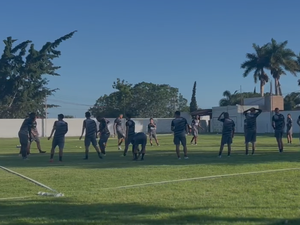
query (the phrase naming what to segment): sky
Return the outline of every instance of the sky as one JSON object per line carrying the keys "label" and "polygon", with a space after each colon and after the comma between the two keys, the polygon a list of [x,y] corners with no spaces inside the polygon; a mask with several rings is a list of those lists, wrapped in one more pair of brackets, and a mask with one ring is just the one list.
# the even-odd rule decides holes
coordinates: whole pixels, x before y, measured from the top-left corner
{"label": "sky", "polygon": [[[32,40],[37,49],[48,41],[52,41],[74,30],[78,31],[73,37],[60,45],[58,49],[63,52],[60,58],[55,60],[55,64],[61,66],[60,77],[50,77],[49,88],[60,88],[54,96],[50,96],[47,101],[62,106],[55,109],[49,109],[49,117],[55,117],[59,113],[82,118],[89,107],[93,105],[100,96],[113,92],[112,83],[118,78],[123,79],[133,84],[145,81],[160,84],[168,84],[179,89],[183,96],[190,101],[193,83],[197,80],[197,102],[199,107],[206,108],[217,106],[222,94],[226,90],[233,92],[237,90],[248,91],[253,91],[255,86],[259,92],[259,84],[254,84],[252,73],[246,78],[242,77],[243,71],[240,67],[241,63],[246,60],[245,55],[253,52],[252,43],[262,45],[268,42],[273,38],[279,42],[288,40],[288,47],[299,53],[300,49],[300,30],[298,24],[300,17],[299,11],[300,1],[296,0],[277,1],[269,0],[154,0],[76,0],[69,1],[48,0],[18,0],[1,2],[0,11],[1,41],[10,36],[19,41]],[[283,94],[298,90],[297,78],[288,73],[281,81]],[[265,88],[269,91],[269,85]]]}

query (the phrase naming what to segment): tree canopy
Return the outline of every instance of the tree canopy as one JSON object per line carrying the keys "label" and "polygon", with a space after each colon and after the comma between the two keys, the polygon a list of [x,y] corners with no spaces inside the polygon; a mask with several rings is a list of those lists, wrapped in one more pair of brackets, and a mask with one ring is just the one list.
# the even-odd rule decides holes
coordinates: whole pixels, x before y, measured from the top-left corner
{"label": "tree canopy", "polygon": [[[70,33],[59,38],[53,42],[48,42],[42,46],[41,50],[37,50],[34,45],[30,40],[15,44],[17,40],[10,37],[3,41],[4,43],[4,49],[0,59],[0,118],[19,118],[27,116],[28,113],[32,111],[37,112],[39,116],[45,116],[45,98],[59,89],[49,89],[47,86],[49,82],[46,76],[57,76],[61,75],[56,71],[61,67],[54,64],[53,60],[61,55],[61,53],[57,48],[62,42],[71,38],[76,31]],[[47,105],[48,108],[57,107],[57,105]]]}
{"label": "tree canopy", "polygon": [[130,113],[132,117],[138,117],[142,118],[157,117],[163,118],[172,117],[175,110],[188,111],[187,101],[179,92],[178,88],[171,87],[170,85],[164,84],[156,84],[143,82],[133,85],[124,80],[118,79],[112,86],[115,90],[112,94],[101,96],[90,110],[94,116],[112,117],[116,117],[120,114]]}
{"label": "tree canopy", "polygon": [[190,105],[190,112],[193,112],[197,110],[198,109],[196,97],[196,82],[195,80],[193,87],[191,100]]}
{"label": "tree canopy", "polygon": [[223,92],[223,97],[225,98],[220,99],[219,104],[219,106],[233,106],[239,104],[243,104],[243,99],[246,98],[260,97],[260,94],[251,92],[245,92],[241,93],[237,91],[236,91],[233,93],[231,93],[231,92],[227,90]]}

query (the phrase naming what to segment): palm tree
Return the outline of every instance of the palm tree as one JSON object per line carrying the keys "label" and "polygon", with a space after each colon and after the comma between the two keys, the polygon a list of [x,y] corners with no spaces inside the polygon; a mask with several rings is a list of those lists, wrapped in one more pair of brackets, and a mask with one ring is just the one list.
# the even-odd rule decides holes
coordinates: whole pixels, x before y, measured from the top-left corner
{"label": "palm tree", "polygon": [[254,70],[254,82],[257,83],[258,79],[260,82],[260,92],[261,96],[264,96],[264,87],[266,83],[267,83],[269,79],[267,75],[264,71],[268,66],[268,58],[266,52],[267,54],[267,44],[261,47],[253,43],[253,47],[255,51],[255,53],[247,53],[246,56],[247,60],[243,63],[242,62],[241,68],[245,70],[243,74],[244,78],[248,76],[250,72]]}
{"label": "palm tree", "polygon": [[238,93],[237,89],[233,94],[229,91],[227,90],[223,92],[223,97],[225,98],[222,98],[219,102],[219,106],[226,106],[233,105],[237,104],[237,100],[236,95]]}
{"label": "palm tree", "polygon": [[285,96],[284,101],[284,110],[293,110],[299,107],[300,103],[300,93],[298,92],[293,92]]}
{"label": "palm tree", "polygon": [[298,63],[297,58],[297,57],[295,53],[290,49],[286,47],[289,41],[285,41],[281,43],[277,43],[275,39],[271,39],[271,43],[268,44],[267,49],[267,55],[269,63],[268,68],[271,72],[271,74],[275,81],[275,95],[282,95],[282,93],[279,80],[282,75],[286,75],[286,71],[294,75],[294,76],[298,76],[297,75],[296,73],[300,71],[299,61]]}

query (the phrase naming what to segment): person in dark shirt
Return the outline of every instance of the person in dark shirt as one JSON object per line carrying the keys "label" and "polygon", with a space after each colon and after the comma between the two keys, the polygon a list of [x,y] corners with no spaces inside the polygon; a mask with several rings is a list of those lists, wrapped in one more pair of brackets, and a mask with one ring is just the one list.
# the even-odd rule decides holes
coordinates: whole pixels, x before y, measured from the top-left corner
{"label": "person in dark shirt", "polygon": [[[141,153],[142,155],[141,160],[144,160],[144,156],[146,151],[147,137],[147,135],[145,133],[142,132],[136,133],[133,138],[132,141],[134,157],[135,162],[139,157]],[[141,151],[139,151],[139,145],[141,145]]]}
{"label": "person in dark shirt", "polygon": [[292,143],[292,121],[291,114],[288,114],[287,117],[287,122],[286,126],[287,130],[287,143],[293,144]]}
{"label": "person in dark shirt", "polygon": [[272,120],[272,126],[275,132],[275,136],[278,146],[279,152],[282,153],[283,151],[283,141],[282,141],[284,129],[285,127],[285,119],[283,115],[280,112],[278,108],[275,108],[275,115],[273,115]]}
{"label": "person in dark shirt", "polygon": [[50,158],[50,162],[53,162],[53,160],[55,149],[58,145],[59,151],[59,161],[62,162],[63,151],[65,142],[65,136],[68,131],[68,123],[63,120],[64,119],[64,115],[63,114],[59,114],[58,116],[58,120],[54,122],[53,128],[49,137],[48,138],[49,141],[52,137],[54,132],[54,135],[52,143],[51,153]]}
{"label": "person in dark shirt", "polygon": [[192,145],[194,140],[194,144],[197,145],[197,141],[199,130],[199,128],[203,129],[202,128],[200,124],[200,116],[195,116],[192,121],[191,126],[191,130],[193,137],[191,141],[191,143]]}
{"label": "person in dark shirt", "polygon": [[32,131],[33,123],[36,118],[36,114],[34,113],[30,113],[28,118],[25,119],[22,124],[18,133],[20,143],[21,147],[21,152],[23,160],[26,160],[27,158],[29,146],[29,143],[32,142]]}
{"label": "person in dark shirt", "polygon": [[174,135],[174,139],[173,141],[176,146],[176,151],[178,159],[181,159],[180,154],[180,143],[183,147],[184,153],[184,158],[187,159],[188,159],[187,153],[186,134],[187,134],[189,130],[189,126],[187,120],[184,118],[179,115],[181,115],[179,111],[176,111],[175,114],[175,119],[172,120],[171,125],[171,130],[173,131]]}
{"label": "person in dark shirt", "polygon": [[97,125],[95,120],[91,119],[91,114],[90,112],[86,112],[85,115],[86,119],[83,122],[82,131],[81,135],[79,139],[80,140],[82,139],[84,132],[85,134],[84,142],[85,148],[85,156],[84,160],[88,160],[89,151],[89,147],[91,143],[98,154],[99,157],[101,158],[99,147],[97,145]]}
{"label": "person in dark shirt", "polygon": [[250,108],[243,113],[246,118],[246,130],[245,134],[246,138],[245,142],[246,150],[246,155],[248,155],[249,148],[249,144],[251,141],[252,147],[252,156],[255,152],[255,149],[257,125],[256,121],[257,117],[261,114],[262,110],[260,109]]}
{"label": "person in dark shirt", "polygon": [[247,128],[247,120],[245,117],[244,122],[244,136],[245,144],[248,142],[246,142]]}
{"label": "person in dark shirt", "polygon": [[150,123],[148,125],[148,133],[151,147],[153,145],[152,142],[152,138],[154,139],[158,147],[159,145],[159,144],[156,133],[156,127],[157,127],[155,122],[154,122],[153,118],[150,118]]}
{"label": "person in dark shirt", "polygon": [[229,113],[227,112],[223,112],[218,118],[219,121],[223,122],[222,136],[220,148],[219,155],[220,158],[222,155],[223,149],[225,144],[227,144],[228,150],[228,157],[229,157],[231,153],[231,149],[232,139],[234,138],[235,128],[235,124],[233,120],[229,118]]}
{"label": "person in dark shirt", "polygon": [[[100,137],[99,144],[101,152],[105,157],[106,154],[106,148],[107,142],[110,136],[110,132],[108,128],[108,121],[104,118],[100,118],[98,117],[97,119],[100,124],[99,125],[99,129]],[[100,154],[99,152],[99,157],[101,158]]]}
{"label": "person in dark shirt", "polygon": [[128,151],[129,145],[132,144],[133,138],[135,134],[135,123],[131,118],[131,116],[128,112],[126,115],[126,126],[125,143],[125,147],[123,155],[126,156],[126,155]]}
{"label": "person in dark shirt", "polygon": [[121,145],[123,143],[125,136],[122,126],[122,120],[123,116],[121,113],[118,118],[115,119],[114,124],[114,135],[115,137],[117,133],[118,143],[118,149],[121,150],[122,150]]}

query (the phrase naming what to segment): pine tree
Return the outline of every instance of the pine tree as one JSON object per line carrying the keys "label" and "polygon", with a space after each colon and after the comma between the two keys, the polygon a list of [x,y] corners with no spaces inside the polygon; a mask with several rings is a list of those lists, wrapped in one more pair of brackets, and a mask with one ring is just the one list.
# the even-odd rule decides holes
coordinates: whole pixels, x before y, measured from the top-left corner
{"label": "pine tree", "polygon": [[198,108],[196,98],[196,80],[194,83],[192,94],[190,105],[190,112],[193,112],[197,110]]}

